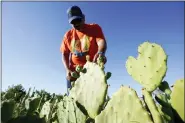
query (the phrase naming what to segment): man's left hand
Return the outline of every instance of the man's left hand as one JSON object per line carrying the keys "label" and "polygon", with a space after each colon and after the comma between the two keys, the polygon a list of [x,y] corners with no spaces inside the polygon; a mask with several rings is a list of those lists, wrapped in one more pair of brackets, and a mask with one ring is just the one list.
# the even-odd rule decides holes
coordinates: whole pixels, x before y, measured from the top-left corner
{"label": "man's left hand", "polygon": [[100,55],[103,59],[103,60],[104,65],[107,61],[107,59],[105,55],[103,54],[99,54],[97,53],[94,57],[93,62],[97,63],[97,59]]}

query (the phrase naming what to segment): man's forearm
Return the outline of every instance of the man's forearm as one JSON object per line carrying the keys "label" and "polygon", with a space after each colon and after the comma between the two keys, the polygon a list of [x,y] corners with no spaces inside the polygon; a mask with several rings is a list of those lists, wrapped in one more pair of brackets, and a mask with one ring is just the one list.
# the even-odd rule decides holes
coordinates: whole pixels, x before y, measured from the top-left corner
{"label": "man's forearm", "polygon": [[69,54],[62,54],[62,61],[67,72],[68,69],[69,71]]}
{"label": "man's forearm", "polygon": [[98,44],[98,52],[103,52],[104,55],[107,49],[107,44],[105,40],[99,40],[97,44]]}

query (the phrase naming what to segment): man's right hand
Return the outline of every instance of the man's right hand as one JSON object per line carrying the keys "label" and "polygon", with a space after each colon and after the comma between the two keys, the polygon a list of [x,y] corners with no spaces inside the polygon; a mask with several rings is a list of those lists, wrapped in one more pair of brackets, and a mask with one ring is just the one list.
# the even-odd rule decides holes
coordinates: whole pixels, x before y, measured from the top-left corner
{"label": "man's right hand", "polygon": [[71,76],[72,71],[68,69],[67,71],[66,69],[66,74],[67,80],[71,81],[75,81],[76,79]]}
{"label": "man's right hand", "polygon": [[67,71],[66,69],[66,74],[67,80],[71,80],[71,75],[72,71],[68,69]]}

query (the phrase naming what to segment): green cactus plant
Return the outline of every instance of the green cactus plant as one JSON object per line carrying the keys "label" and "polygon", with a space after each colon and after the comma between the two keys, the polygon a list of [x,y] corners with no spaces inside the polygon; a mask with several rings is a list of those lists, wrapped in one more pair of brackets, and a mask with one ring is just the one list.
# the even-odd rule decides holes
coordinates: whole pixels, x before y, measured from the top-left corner
{"label": "green cactus plant", "polygon": [[138,49],[139,54],[136,60],[133,56],[129,56],[126,62],[126,65],[127,71],[133,78],[135,80],[140,83],[143,87],[147,89],[147,91],[151,92],[155,90],[160,84],[166,73],[167,69],[167,56],[164,51],[162,47],[157,44],[148,42],[145,42],[139,46]]}
{"label": "green cactus plant", "polygon": [[99,65],[102,70],[104,70],[105,66],[104,68],[104,58],[103,57],[99,55],[99,57],[97,59],[97,64]]}
{"label": "green cactus plant", "polygon": [[41,97],[39,97],[33,96],[35,97],[31,97],[27,99],[26,98],[25,105],[26,110],[28,110],[28,114],[33,114],[36,110],[37,112],[37,108],[38,108]]}
{"label": "green cactus plant", "polygon": [[166,93],[163,94],[163,93],[159,94],[156,94],[155,97],[156,101],[160,104],[157,104],[157,107],[159,112],[163,118],[163,122],[166,123],[174,123],[174,117],[170,102],[169,103],[168,97]]}
{"label": "green cactus plant", "polygon": [[121,86],[120,88],[112,97],[105,108],[95,119],[95,123],[137,123],[153,123],[151,117],[144,107],[143,106],[141,101],[137,95],[136,91],[129,87],[125,86]]}
{"label": "green cactus plant", "polygon": [[171,100],[170,100],[172,107],[177,113],[183,121],[185,121],[184,118],[184,79],[181,79],[177,80],[174,84],[171,95]]}
{"label": "green cactus plant", "polygon": [[149,92],[144,88],[142,90],[143,97],[144,95],[144,100],[150,112],[151,112],[154,123],[163,123],[163,119],[159,112],[157,107],[155,103],[151,93]]}
{"label": "green cactus plant", "polygon": [[172,110],[168,107],[163,107],[162,105],[158,104],[156,105],[159,112],[162,118],[163,123],[175,123],[174,120],[173,114]]}
{"label": "green cactus plant", "polygon": [[50,102],[51,101],[46,101],[48,102],[45,102],[40,112],[40,117],[45,119],[45,121],[48,121],[49,117],[49,115],[52,105]]}
{"label": "green cactus plant", "polygon": [[20,116],[16,118],[14,118],[10,120],[7,122],[5,123],[46,123],[43,118],[39,118],[38,116],[32,115],[29,115],[25,116]]}
{"label": "green cactus plant", "polygon": [[79,73],[78,73],[75,71],[71,73],[71,76],[74,78],[79,78],[80,74],[79,76]]}
{"label": "green cactus plant", "polygon": [[106,80],[107,80],[111,77],[112,73],[111,72],[107,72],[105,76],[106,76]]}
{"label": "green cactus plant", "polygon": [[85,73],[80,73],[80,77],[76,80],[74,86],[71,90],[70,93],[70,97],[73,97],[78,103],[84,107],[87,111],[86,111],[91,118],[94,118],[99,114],[101,107],[103,104],[105,100],[107,92],[108,85],[107,84],[106,78],[103,70],[95,63],[87,61],[85,65],[84,66],[87,70],[88,71],[84,74]]}
{"label": "green cactus plant", "polygon": [[83,69],[83,67],[79,65],[77,65],[75,69],[78,73],[82,71]]}
{"label": "green cactus plant", "polygon": [[[84,67],[78,66],[72,76],[78,79],[72,83],[73,88],[70,91],[69,96],[65,95],[64,96],[53,94],[51,95],[44,93],[49,97],[45,100],[42,92],[42,96],[33,90],[32,94],[30,94],[31,87],[25,96],[19,100],[15,98],[19,97],[17,93],[13,93],[14,97],[10,100],[6,100],[6,96],[3,96],[1,107],[1,122],[4,123],[184,123],[184,79],[177,80],[171,90],[167,81],[162,81],[166,73],[167,67],[166,65],[167,61],[167,57],[162,47],[155,43],[143,42],[138,49],[139,54],[137,60],[130,56],[126,63],[127,70],[130,75],[143,86],[142,92],[143,94],[143,98],[139,98],[135,90],[127,86],[121,86],[119,90],[109,99],[107,93],[108,88],[107,81],[111,76],[111,72],[105,73],[104,68],[103,57],[99,57],[96,63],[90,62],[90,56],[86,55],[87,61]],[[35,96],[37,93],[42,97]],[[34,115],[36,111],[38,115]],[[5,93],[1,95],[6,95]]]}
{"label": "green cactus plant", "polygon": [[6,100],[2,102],[1,107],[1,121],[4,123],[5,123],[11,119],[13,118],[13,114],[15,107],[15,101],[13,100]]}
{"label": "green cactus plant", "polygon": [[167,95],[168,99],[169,100],[170,100],[170,96],[172,91],[171,90],[167,81],[163,81],[159,86],[159,89]]}
{"label": "green cactus plant", "polygon": [[39,116],[40,114],[40,117],[45,119],[45,122],[50,123],[51,121],[52,120],[57,119],[52,115],[55,111],[56,113],[56,108],[58,103],[58,99],[53,100],[55,99],[51,99],[46,102],[44,104],[41,110]]}
{"label": "green cactus plant", "polygon": [[75,99],[73,99],[69,97],[65,96],[57,105],[57,112],[58,122],[61,123],[85,123],[87,117],[85,117],[87,116],[83,114],[77,106],[74,100]]}
{"label": "green cactus plant", "polygon": [[164,107],[171,107],[171,105],[166,94],[165,93],[163,94],[155,94],[155,97],[154,97],[157,102]]}

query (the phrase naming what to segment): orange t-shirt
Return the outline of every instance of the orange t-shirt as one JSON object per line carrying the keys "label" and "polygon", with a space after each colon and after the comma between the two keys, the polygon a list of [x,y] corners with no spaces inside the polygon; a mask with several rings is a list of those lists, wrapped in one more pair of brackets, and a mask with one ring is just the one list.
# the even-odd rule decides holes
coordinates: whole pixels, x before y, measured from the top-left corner
{"label": "orange t-shirt", "polygon": [[87,52],[87,53],[90,57],[90,61],[92,61],[94,57],[94,56],[98,51],[98,47],[97,42],[101,39],[105,39],[103,32],[101,28],[98,24],[85,24],[84,29],[83,27],[83,32],[78,31],[73,28],[67,32],[66,33],[64,36],[60,49],[61,52],[64,53],[72,53],[71,62],[72,66],[74,67],[77,65],[84,65],[86,62],[86,58],[85,56],[79,57],[73,54],[75,52],[73,51],[83,52]]}

